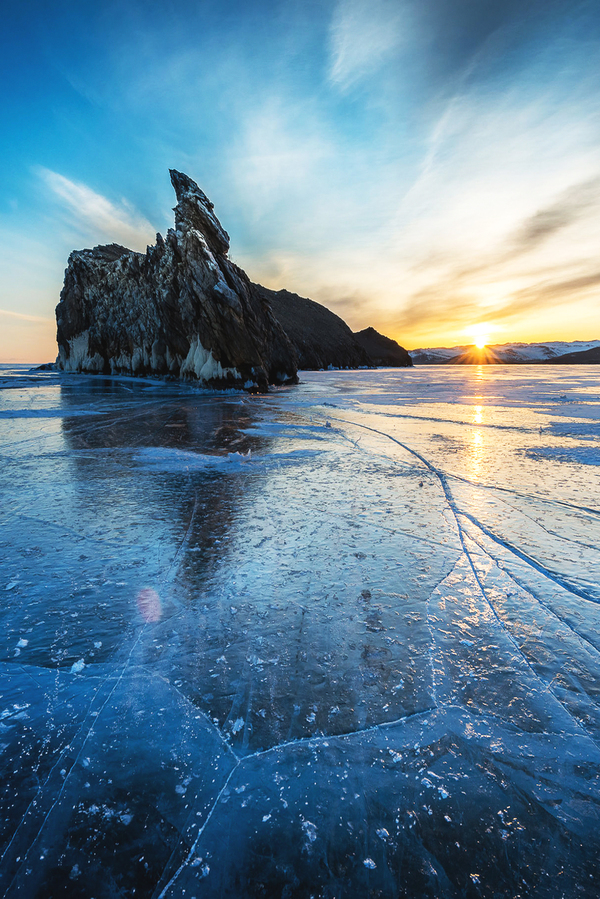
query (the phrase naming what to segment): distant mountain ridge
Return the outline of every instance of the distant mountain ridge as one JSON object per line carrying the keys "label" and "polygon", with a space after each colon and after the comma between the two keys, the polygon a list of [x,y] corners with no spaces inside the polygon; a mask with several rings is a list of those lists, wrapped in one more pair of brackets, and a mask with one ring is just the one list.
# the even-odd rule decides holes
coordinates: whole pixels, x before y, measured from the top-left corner
{"label": "distant mountain ridge", "polygon": [[591,341],[560,341],[541,343],[513,343],[488,345],[481,350],[472,345],[461,345],[450,347],[419,348],[408,352],[415,365],[436,364],[520,364],[548,362],[570,364],[593,364],[600,361],[600,339]]}

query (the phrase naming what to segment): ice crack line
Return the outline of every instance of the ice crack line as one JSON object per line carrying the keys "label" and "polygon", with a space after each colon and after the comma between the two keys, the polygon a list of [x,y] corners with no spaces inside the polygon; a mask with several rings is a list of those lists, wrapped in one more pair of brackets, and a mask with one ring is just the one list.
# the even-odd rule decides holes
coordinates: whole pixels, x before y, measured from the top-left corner
{"label": "ice crack line", "polygon": [[214,722],[206,712],[199,708],[178,688],[164,676],[154,672],[151,676],[160,680],[176,692],[186,703],[190,705],[196,710],[209,726],[211,730],[213,730],[224,747],[234,758],[239,764],[240,758],[235,752],[224,736],[220,728]]}
{"label": "ice crack line", "polygon": [[186,857],[179,867],[158,895],[156,899],[162,899],[166,896],[167,892],[179,877],[183,871],[190,863],[193,859],[200,839],[212,817],[215,810],[232,777],[240,766],[241,762],[238,762],[230,772],[224,784],[211,807],[205,820],[199,829]]}
{"label": "ice crack line", "polygon": [[538,502],[550,505],[558,505],[572,510],[579,511],[596,516],[600,516],[600,510],[589,507],[581,506],[562,500],[554,498],[550,499],[534,493],[524,493],[513,488],[506,487],[475,482],[468,478],[457,474],[450,474],[446,476],[482,490],[492,490],[507,493],[525,499],[532,499]]}
{"label": "ice crack line", "polygon": [[[493,603],[488,596],[474,564],[466,543],[462,529],[460,529],[460,539],[463,544],[466,557],[482,597],[492,612],[500,627],[514,647],[517,654],[522,660],[545,691],[551,695],[554,699],[564,710],[575,725],[576,729],[592,740],[596,748],[600,749],[600,745],[578,720],[552,689],[551,683],[546,682],[536,670],[521,648],[519,644],[503,621],[499,616]],[[460,527],[457,517],[458,528]]]}
{"label": "ice crack line", "polygon": [[462,514],[491,539],[515,555],[531,567],[535,569],[567,591],[588,601],[598,604],[597,600],[559,575],[546,568],[530,556],[511,544],[502,540],[470,514],[459,510],[450,489],[446,474],[436,467],[417,451],[385,432],[365,425],[344,419],[330,418],[333,420],[370,431],[390,440],[418,459],[422,464],[438,478],[449,506],[454,516],[461,541],[464,545],[463,532],[458,517]]}
{"label": "ice crack line", "polygon": [[[134,650],[142,635],[145,625],[144,625],[133,644],[119,675],[88,729],[63,780],[57,795],[44,817],[36,834],[21,859],[17,869],[7,888],[5,895],[11,888],[23,867],[26,863],[30,853],[40,837],[53,811],[61,799],[66,787],[67,782],[83,751],[88,740],[93,732],[97,720],[114,694],[122,679]],[[3,862],[30,812],[37,804],[40,796],[63,761],[67,753],[71,751],[83,732],[87,722],[92,714],[93,701],[76,735],[64,748],[55,764],[29,804],[0,859],[0,864]],[[99,692],[111,677],[110,673],[104,680],[99,688]]]}
{"label": "ice crack line", "polygon": [[[453,514],[462,548],[483,599],[491,611],[499,626],[513,646],[517,654],[544,690],[549,693],[563,709],[575,725],[576,729],[593,741],[595,746],[600,749],[600,745],[595,740],[560,699],[548,683],[544,681],[521,649],[518,643],[498,614],[487,594],[475,566],[467,545],[464,532],[460,522],[460,515],[462,514],[484,533],[496,542],[504,546],[524,561],[571,593],[575,592],[570,585],[562,584],[560,580],[548,573],[525,554],[510,545],[506,545],[475,519],[466,513],[461,513],[457,506],[449,487],[445,475],[417,451],[412,449],[392,436],[374,428],[343,419],[332,419],[350,426],[354,425],[376,433],[392,441],[420,460],[439,480],[448,504]],[[588,600],[588,595],[575,593]]]}
{"label": "ice crack line", "polygon": [[[379,417],[398,419],[405,419],[426,422],[431,422],[456,425],[473,424],[469,422],[459,420],[432,416],[423,416],[406,413],[388,413],[364,408],[360,411],[367,415],[375,415]],[[508,425],[480,422],[476,427],[483,429],[506,431],[515,431],[521,433],[538,433],[538,427],[528,428],[517,425]]]}
{"label": "ice crack line", "polygon": [[[182,552],[188,545],[193,523],[195,520],[199,503],[198,491],[196,490],[194,494],[194,504],[186,530],[176,551],[168,570],[161,580],[162,587],[169,580],[173,578],[176,568],[177,561]],[[190,476],[188,472],[188,481],[190,481]]]}
{"label": "ice crack line", "polygon": [[524,517],[547,534],[550,538],[557,538],[588,550],[596,551],[596,547],[592,544],[581,541],[567,535],[562,535],[549,527],[519,507],[500,497],[499,501],[513,512]]}
{"label": "ice crack line", "polygon": [[[513,582],[516,585],[526,593],[552,616],[562,623],[577,639],[591,649],[597,654],[600,654],[600,648],[573,627],[566,618],[562,616],[539,596],[517,576],[505,567],[501,569]],[[472,539],[486,556],[497,565],[499,561],[487,551],[480,541],[473,537]]]}
{"label": "ice crack line", "polygon": [[[284,749],[306,746],[311,747],[351,738],[357,736],[390,728],[424,716],[437,713],[440,709],[436,706],[424,709],[391,722],[386,722],[356,731],[334,735],[321,735],[283,742],[267,749],[257,751],[238,760],[236,764],[229,773],[223,786],[219,792],[197,834],[186,856],[170,879],[157,895],[155,899],[163,899],[185,869],[193,861],[199,842],[234,774],[250,760],[259,759]],[[175,849],[165,867],[167,869],[174,855]]]}
{"label": "ice crack line", "polygon": [[242,764],[249,760],[262,757],[276,752],[283,749],[306,746],[310,747],[340,740],[344,740],[370,733],[391,728],[423,716],[437,712],[440,708],[436,705],[418,711],[388,722],[384,722],[354,731],[344,733],[329,735],[322,734],[285,741],[263,750],[259,750],[242,758],[239,762]]}
{"label": "ice crack line", "polygon": [[588,593],[582,589],[574,585],[567,580],[543,565],[531,556],[513,545],[495,535],[487,526],[482,523],[471,514],[464,511],[456,510],[455,514],[461,515],[469,521],[490,539],[497,544],[505,549],[535,570],[564,589],[568,592],[597,605],[598,601]]}
{"label": "ice crack line", "polygon": [[[64,778],[58,793],[44,817],[33,839],[24,854],[12,879],[7,888],[8,893],[26,862],[32,849],[39,839],[54,810],[60,801],[66,788],[67,782],[83,751],[85,746],[93,732],[95,725],[120,684],[131,661],[133,654],[147,627],[147,623],[142,625],[131,647],[119,674],[99,710],[95,715]],[[31,801],[13,834],[0,859],[1,864],[14,843],[26,820],[37,804],[44,789],[48,786],[59,767],[63,763],[65,756],[79,740],[92,713],[94,705],[93,700],[75,737],[65,746],[44,782],[39,787],[35,796]],[[194,506],[183,538],[168,569],[161,579],[161,587],[173,578],[177,567],[177,561],[182,549],[186,546],[198,506],[198,497],[196,492]],[[109,673],[101,683],[97,697],[113,675]]]}

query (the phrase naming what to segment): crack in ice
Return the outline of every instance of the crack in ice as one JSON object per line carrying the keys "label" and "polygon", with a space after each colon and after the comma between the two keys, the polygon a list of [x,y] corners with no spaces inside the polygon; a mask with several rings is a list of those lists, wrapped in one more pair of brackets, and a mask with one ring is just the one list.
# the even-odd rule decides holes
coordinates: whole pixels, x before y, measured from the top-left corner
{"label": "crack in ice", "polygon": [[93,716],[93,720],[62,782],[59,792],[45,815],[40,826],[21,859],[17,869],[7,888],[8,893],[26,862],[31,851],[39,839],[53,811],[62,797],[68,780],[79,759],[88,740],[92,734],[98,719],[115,692],[123,677],[134,650],[142,635],[145,624],[133,644],[129,654],[123,665],[120,673],[108,695],[102,704],[100,710],[94,715],[94,702],[100,694],[101,690],[114,674],[108,674],[101,684],[89,708],[77,733],[62,750],[56,762],[24,813],[0,859],[1,864],[15,840],[31,809],[35,807],[44,790],[57,770],[59,765],[64,764],[65,755],[71,751],[81,735],[89,718]]}
{"label": "crack in ice", "polygon": [[344,419],[332,418],[334,420],[371,431],[392,441],[417,458],[438,478],[450,509],[455,519],[459,537],[464,553],[483,599],[490,609],[499,626],[513,646],[517,655],[531,672],[534,677],[562,708],[580,731],[593,741],[595,746],[600,747],[592,737],[536,670],[502,620],[499,616],[484,587],[467,546],[464,532],[460,522],[460,515],[464,516],[494,541],[504,546],[528,564],[557,583],[569,592],[574,593],[592,601],[587,595],[574,590],[540,566],[526,554],[516,548],[506,544],[473,517],[458,508],[443,472],[437,468],[418,452],[387,433],[374,428]]}
{"label": "crack in ice", "polygon": [[456,514],[461,515],[469,521],[490,539],[507,550],[529,566],[568,592],[596,605],[600,602],[585,591],[546,567],[531,556],[512,544],[496,535],[473,515],[465,511],[457,510]]}
{"label": "crack in ice", "polygon": [[[515,574],[505,567],[499,569],[508,577],[522,590],[528,595],[551,615],[559,621],[578,639],[597,654],[600,655],[600,648],[573,627],[566,618],[562,617],[554,608],[547,603]],[[498,566],[498,561],[474,536],[469,535],[484,554]]]}

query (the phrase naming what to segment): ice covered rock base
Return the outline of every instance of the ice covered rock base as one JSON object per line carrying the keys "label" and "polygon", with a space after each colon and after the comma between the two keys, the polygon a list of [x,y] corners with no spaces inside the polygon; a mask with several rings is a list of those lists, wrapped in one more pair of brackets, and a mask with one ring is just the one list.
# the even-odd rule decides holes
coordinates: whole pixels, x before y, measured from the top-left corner
{"label": "ice covered rock base", "polygon": [[297,355],[267,303],[242,270],[228,258],[229,238],[213,212],[213,205],[190,177],[171,169],[171,180],[179,201],[175,209],[175,230],[170,229],[164,239],[158,234],[156,243],[144,255],[114,244],[74,252],[70,255],[57,312],[58,363],[64,371],[132,375],[169,375],[198,381],[211,386],[226,386],[265,390],[270,384],[296,380]]}

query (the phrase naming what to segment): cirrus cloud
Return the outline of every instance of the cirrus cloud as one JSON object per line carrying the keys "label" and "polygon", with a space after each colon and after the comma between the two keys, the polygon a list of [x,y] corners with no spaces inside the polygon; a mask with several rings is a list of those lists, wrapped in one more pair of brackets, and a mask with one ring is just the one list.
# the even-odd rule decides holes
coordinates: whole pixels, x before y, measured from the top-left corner
{"label": "cirrus cloud", "polygon": [[84,184],[71,180],[60,174],[40,166],[37,170],[45,184],[62,204],[72,223],[87,235],[92,235],[96,241],[102,239],[112,242],[119,242],[135,250],[143,251],[156,233],[152,225],[125,200],[116,204]]}
{"label": "cirrus cloud", "polygon": [[380,68],[395,52],[403,39],[401,5],[393,0],[339,0],[333,14],[330,30],[330,65],[329,76],[331,81],[343,90],[347,89],[363,77]]}

